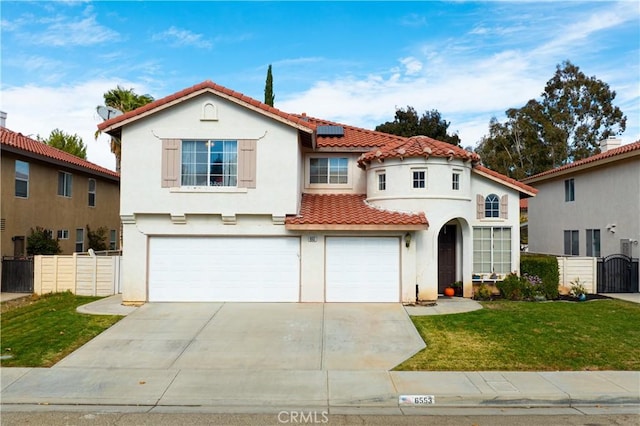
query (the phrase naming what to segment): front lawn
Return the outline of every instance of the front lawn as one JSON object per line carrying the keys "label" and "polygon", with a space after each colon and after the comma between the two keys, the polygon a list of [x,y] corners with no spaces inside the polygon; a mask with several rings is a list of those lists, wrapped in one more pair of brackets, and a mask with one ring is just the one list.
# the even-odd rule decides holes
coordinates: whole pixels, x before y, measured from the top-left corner
{"label": "front lawn", "polygon": [[100,297],[77,296],[70,293],[58,293],[38,297],[33,296],[17,301],[10,301],[2,304],[1,325],[1,367],[50,367],[69,354],[121,319],[121,316],[103,316],[80,314],[75,310],[79,306],[100,299]]}
{"label": "front lawn", "polygon": [[436,316],[414,316],[412,320],[426,344],[426,348],[398,366],[394,370],[409,370],[442,371],[447,370],[470,371],[494,370],[517,371],[571,370],[640,370],[640,305],[619,300],[596,300],[582,303],[562,302],[544,302],[540,303],[504,301],[482,302],[484,309],[468,313]]}

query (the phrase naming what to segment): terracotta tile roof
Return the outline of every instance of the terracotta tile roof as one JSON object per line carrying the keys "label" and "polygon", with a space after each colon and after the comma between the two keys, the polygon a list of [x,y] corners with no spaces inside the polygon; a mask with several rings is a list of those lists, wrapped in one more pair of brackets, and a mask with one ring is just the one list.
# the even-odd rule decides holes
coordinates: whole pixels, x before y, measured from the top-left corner
{"label": "terracotta tile roof", "polygon": [[304,225],[317,226],[319,230],[324,225],[340,225],[335,229],[348,229],[348,227],[360,227],[373,226],[372,229],[384,229],[384,225],[395,226],[398,230],[408,226],[412,229],[426,229],[429,225],[424,213],[406,213],[390,211],[374,207],[366,202],[366,195],[362,194],[303,194],[300,212],[298,216],[291,216],[286,219],[287,228],[294,228],[298,225]]}
{"label": "terracotta tile roof", "polygon": [[265,113],[274,115],[308,129],[311,133],[316,127],[311,123],[302,119],[295,115],[287,113],[265,104],[238,92],[228,89],[209,80],[203,82],[182,90],[173,94],[157,100],[134,110],[100,123],[97,128],[102,131],[106,129],[110,130],[117,128],[121,125],[147,113],[151,113],[155,109],[172,104],[183,98],[206,91],[212,91],[229,97],[237,102],[257,109]]}
{"label": "terracotta tile roof", "polygon": [[588,167],[595,166],[608,161],[616,161],[615,157],[630,153],[634,153],[640,155],[640,140],[635,142],[618,147],[586,158],[572,163],[531,176],[522,180],[525,182],[529,182],[543,180],[548,177],[553,177],[553,175],[572,169],[580,167]]}
{"label": "terracotta tile roof", "polygon": [[539,191],[535,188],[526,184],[497,172],[480,165],[475,165],[472,170],[476,172],[484,175],[495,180],[501,181],[528,195],[533,196]]}
{"label": "terracotta tile roof", "polygon": [[87,173],[100,174],[116,180],[120,177],[118,173],[85,160],[61,150],[54,148],[43,143],[8,129],[4,127],[0,127],[0,140],[3,150],[7,149],[14,152],[22,152],[30,156],[39,158],[45,161],[60,163],[65,163],[70,167],[84,169]]}
{"label": "terracotta tile roof", "polygon": [[480,161],[480,157],[475,153],[466,150],[448,143],[425,136],[415,136],[407,138],[387,144],[376,150],[371,151],[361,156],[358,162],[361,167],[375,160],[383,160],[387,158],[436,157],[443,157],[447,158],[451,157],[474,162]]}
{"label": "terracotta tile roof", "polygon": [[340,126],[344,128],[344,136],[317,136],[317,148],[362,148],[366,150],[383,146],[390,143],[404,141],[406,138],[381,132],[374,131],[347,125],[322,119],[311,117],[304,114],[298,116],[298,117],[311,123],[316,126]]}
{"label": "terracotta tile roof", "polygon": [[528,198],[523,198],[521,199],[520,200],[520,210],[528,210]]}

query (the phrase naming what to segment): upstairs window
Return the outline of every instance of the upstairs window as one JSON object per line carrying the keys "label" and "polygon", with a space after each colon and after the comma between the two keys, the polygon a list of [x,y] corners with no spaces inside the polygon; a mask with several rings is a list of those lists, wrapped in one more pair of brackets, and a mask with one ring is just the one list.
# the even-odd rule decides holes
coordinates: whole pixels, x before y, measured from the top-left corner
{"label": "upstairs window", "polygon": [[94,179],[89,179],[88,182],[88,205],[91,207],[95,207],[96,203],[96,180]]}
{"label": "upstairs window", "polygon": [[565,202],[570,202],[575,200],[575,186],[574,179],[572,178],[564,181],[565,187]]}
{"label": "upstairs window", "polygon": [[458,172],[453,172],[452,177],[452,190],[456,190],[454,191],[460,190],[460,173]]}
{"label": "upstairs window", "polygon": [[327,158],[310,158],[309,167],[310,165],[309,184],[348,184],[348,158],[336,157],[329,157]]}
{"label": "upstairs window", "polygon": [[237,186],[238,162],[237,141],[233,140],[214,140],[206,141],[192,140],[190,141],[186,140],[182,142],[182,159],[181,184],[184,186],[221,186],[230,187]]}
{"label": "upstairs window", "polygon": [[386,173],[384,172],[379,172],[377,175],[378,186],[378,190],[381,191],[385,191],[386,189]]}
{"label": "upstairs window", "polygon": [[72,174],[64,172],[58,172],[58,195],[66,197],[72,197]]}
{"label": "upstairs window", "polygon": [[426,188],[426,170],[413,170],[412,173],[412,187],[415,189],[422,189]]}
{"label": "upstairs window", "polygon": [[496,218],[500,217],[500,200],[496,194],[489,194],[485,199],[485,218]]}
{"label": "upstairs window", "polygon": [[29,193],[29,163],[17,160],[15,162],[15,196],[22,198],[27,198]]}

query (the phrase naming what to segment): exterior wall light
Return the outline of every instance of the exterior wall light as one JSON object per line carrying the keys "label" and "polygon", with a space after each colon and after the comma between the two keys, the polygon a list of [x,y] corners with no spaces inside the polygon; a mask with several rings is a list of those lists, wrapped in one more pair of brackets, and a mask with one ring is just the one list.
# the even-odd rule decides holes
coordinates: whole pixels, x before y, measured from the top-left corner
{"label": "exterior wall light", "polygon": [[410,246],[410,245],[412,237],[410,233],[406,233],[404,237],[405,243],[405,245],[408,249]]}

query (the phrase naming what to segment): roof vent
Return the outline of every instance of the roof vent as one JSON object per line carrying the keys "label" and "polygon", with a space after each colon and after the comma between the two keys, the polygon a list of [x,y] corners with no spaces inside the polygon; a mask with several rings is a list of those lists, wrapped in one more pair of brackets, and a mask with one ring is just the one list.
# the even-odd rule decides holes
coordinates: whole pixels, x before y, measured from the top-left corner
{"label": "roof vent", "polygon": [[321,126],[317,126],[317,135],[320,136],[344,136],[344,128],[341,126],[327,125],[323,125]]}

